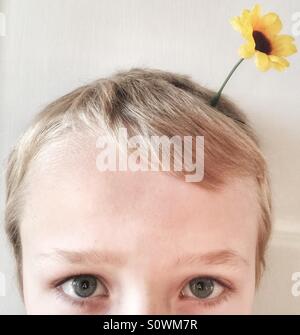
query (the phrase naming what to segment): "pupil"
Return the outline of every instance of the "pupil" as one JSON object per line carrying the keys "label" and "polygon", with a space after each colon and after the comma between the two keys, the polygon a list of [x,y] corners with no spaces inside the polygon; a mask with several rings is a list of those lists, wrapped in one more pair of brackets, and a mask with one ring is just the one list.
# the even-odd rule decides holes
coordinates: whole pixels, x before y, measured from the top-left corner
{"label": "pupil", "polygon": [[91,296],[95,291],[97,286],[97,282],[95,278],[90,276],[81,276],[74,278],[74,279],[72,283],[74,290],[77,295],[81,297],[86,297],[84,298]]}
{"label": "pupil", "polygon": [[198,277],[190,282],[190,288],[193,294],[198,297],[203,299],[209,297],[212,293],[214,289],[214,285],[213,280],[204,278],[199,279]]}
{"label": "pupil", "polygon": [[272,49],[271,43],[270,42],[266,36],[263,33],[259,31],[253,31],[253,37],[255,41],[255,49],[264,53],[269,54],[271,53]]}
{"label": "pupil", "polygon": [[89,285],[90,284],[86,281],[83,281],[81,284],[81,288],[85,290],[88,289]]}

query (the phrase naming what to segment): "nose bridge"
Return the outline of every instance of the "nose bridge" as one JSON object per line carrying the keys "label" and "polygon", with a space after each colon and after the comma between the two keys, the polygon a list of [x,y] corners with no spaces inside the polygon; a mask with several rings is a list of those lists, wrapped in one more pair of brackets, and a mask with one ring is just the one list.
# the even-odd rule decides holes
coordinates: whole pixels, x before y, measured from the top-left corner
{"label": "nose bridge", "polygon": [[159,285],[156,280],[146,280],[144,277],[138,276],[128,282],[122,287],[122,291],[118,298],[118,303],[116,309],[113,313],[122,315],[126,314],[131,315],[142,315],[171,314],[169,303],[169,301],[163,291],[161,290]]}
{"label": "nose bridge", "polygon": [[119,291],[113,304],[114,314],[120,314],[141,315],[172,314],[171,301],[173,301],[169,290],[169,277],[166,271],[165,265],[166,261],[164,257],[157,257],[159,252],[160,246],[159,241],[155,247],[150,245],[145,248],[145,243],[141,242],[145,239],[137,239],[134,251],[135,256],[130,259],[125,269],[120,272],[119,283]]}

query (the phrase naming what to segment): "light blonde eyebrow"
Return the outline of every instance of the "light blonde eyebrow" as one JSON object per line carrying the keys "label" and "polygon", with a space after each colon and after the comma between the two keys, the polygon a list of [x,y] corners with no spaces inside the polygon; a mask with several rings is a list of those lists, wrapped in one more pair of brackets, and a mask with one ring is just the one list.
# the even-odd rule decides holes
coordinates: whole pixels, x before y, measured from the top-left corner
{"label": "light blonde eyebrow", "polygon": [[236,266],[241,264],[249,267],[249,262],[235,251],[229,249],[227,250],[218,250],[203,254],[190,254],[182,256],[179,256],[175,264],[177,266],[184,264],[194,264],[217,265],[221,265]]}
{"label": "light blonde eyebrow", "polygon": [[125,258],[115,253],[107,251],[90,250],[78,251],[73,251],[58,249],[54,249],[53,252],[40,254],[40,257],[45,258],[57,258],[58,260],[62,260],[72,264],[100,264],[98,263],[107,264],[111,264],[120,266],[125,264],[126,261]]}
{"label": "light blonde eyebrow", "polygon": [[[118,266],[122,266],[126,263],[126,259],[118,254],[114,252],[93,250],[73,251],[59,249],[55,249],[49,253],[45,253],[38,255],[42,258],[57,258],[72,264],[110,264]],[[174,265],[176,266],[197,264],[212,265],[221,265],[236,266],[241,264],[244,265],[249,266],[249,262],[236,252],[232,250],[219,250],[203,254],[188,254],[178,257]]]}

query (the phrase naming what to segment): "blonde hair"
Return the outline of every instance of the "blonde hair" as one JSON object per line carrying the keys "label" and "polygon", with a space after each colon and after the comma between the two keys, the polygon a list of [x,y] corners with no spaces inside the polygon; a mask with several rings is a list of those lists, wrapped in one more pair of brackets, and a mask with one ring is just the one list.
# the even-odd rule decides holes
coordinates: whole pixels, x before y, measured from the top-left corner
{"label": "blonde hair", "polygon": [[266,162],[259,147],[258,141],[245,115],[232,103],[223,96],[216,108],[209,105],[213,92],[199,85],[186,76],[154,69],[134,68],[128,71],[120,71],[108,78],[100,79],[79,88],[65,95],[48,105],[35,119],[32,125],[21,138],[10,155],[7,168],[6,183],[6,209],[5,213],[6,231],[14,251],[21,285],[22,269],[22,246],[19,227],[22,219],[22,189],[31,164],[46,145],[71,132],[100,129],[104,129],[114,137],[119,127],[125,127],[131,135],[136,134],[147,136],[152,135],[202,135],[205,139],[205,165],[204,178],[200,184],[203,187],[213,190],[223,185],[230,178],[249,176],[256,182],[260,213],[256,258],[256,283],[258,283],[265,264],[265,252],[271,229],[271,195]]}

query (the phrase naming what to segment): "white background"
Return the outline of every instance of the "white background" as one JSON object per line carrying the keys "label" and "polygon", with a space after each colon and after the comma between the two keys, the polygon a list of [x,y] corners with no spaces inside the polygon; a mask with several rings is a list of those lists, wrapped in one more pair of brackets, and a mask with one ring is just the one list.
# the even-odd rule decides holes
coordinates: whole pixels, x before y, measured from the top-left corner
{"label": "white background", "polygon": [[[232,16],[239,15],[242,9],[252,7],[255,2],[242,0],[44,0],[0,0],[0,11],[6,15],[6,36],[0,38],[0,160],[3,167],[10,148],[35,114],[51,100],[91,80],[108,75],[118,70],[133,67],[152,67],[187,74],[200,83],[214,89],[218,88],[233,65],[238,59],[237,50],[242,41],[240,35],[232,29],[228,22]],[[275,212],[275,231],[268,258],[268,269],[256,300],[255,313],[300,313],[300,299],[291,295],[292,273],[300,270],[300,208],[299,204],[300,186],[300,53],[290,58],[291,66],[285,73],[274,72],[259,73],[252,59],[243,63],[226,88],[226,93],[242,107],[258,131],[264,151],[269,161],[273,185]],[[24,313],[16,288],[12,259],[7,248],[3,231],[3,218],[4,186],[2,168],[0,189],[1,202],[0,257],[0,270],[6,277],[6,297],[0,297],[0,314]],[[264,11],[276,11],[284,22],[284,33],[292,34],[292,15],[300,11],[300,0],[273,1],[260,0]],[[300,50],[300,29],[298,28],[297,44]]]}

